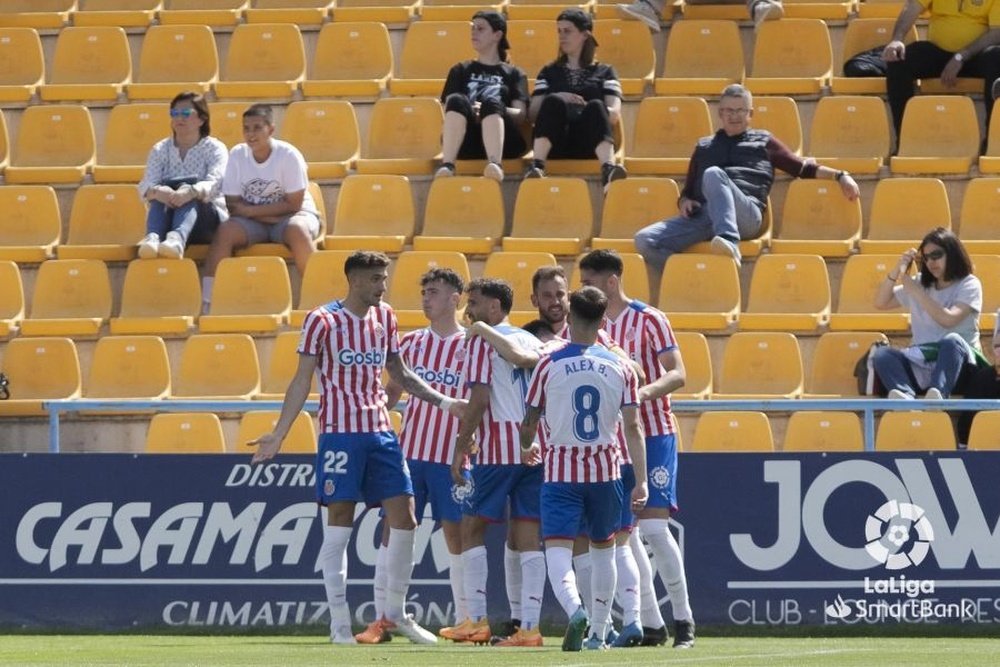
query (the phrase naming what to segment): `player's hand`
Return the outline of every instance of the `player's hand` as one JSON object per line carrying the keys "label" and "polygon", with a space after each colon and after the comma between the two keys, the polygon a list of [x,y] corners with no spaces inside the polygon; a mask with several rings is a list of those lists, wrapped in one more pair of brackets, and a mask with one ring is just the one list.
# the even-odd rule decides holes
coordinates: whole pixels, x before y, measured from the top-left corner
{"label": "player's hand", "polygon": [[645,508],[648,498],[648,488],[646,482],[636,484],[631,493],[631,504],[633,512],[639,512]]}
{"label": "player's hand", "polygon": [[649,389],[649,385],[645,385],[638,389],[637,396],[639,403],[647,402],[653,398],[651,390]]}
{"label": "player's hand", "polygon": [[485,322],[477,321],[472,323],[467,327],[465,335],[467,339],[470,339],[482,335],[486,326]]}
{"label": "player's hand", "polygon": [[887,62],[901,61],[905,59],[905,54],[906,48],[904,42],[897,40],[893,40],[886,45],[882,53],[882,58]]}
{"label": "player's hand", "polygon": [[463,474],[466,467],[466,456],[460,451],[456,450],[453,460],[450,467],[451,476],[454,484],[458,487],[462,487],[469,483]]}
{"label": "player's hand", "polygon": [[448,406],[448,413],[452,416],[461,419],[464,417],[465,411],[469,403],[467,399],[457,399]]}
{"label": "player's hand", "polygon": [[272,459],[278,452],[282,443],[282,439],[278,438],[274,433],[267,433],[247,443],[247,446],[252,447],[256,446],[257,450],[253,455],[251,463],[256,464]]}
{"label": "player's hand", "polygon": [[541,464],[542,460],[539,442],[533,442],[530,448],[521,450],[521,459],[523,464],[530,466],[535,466]]}

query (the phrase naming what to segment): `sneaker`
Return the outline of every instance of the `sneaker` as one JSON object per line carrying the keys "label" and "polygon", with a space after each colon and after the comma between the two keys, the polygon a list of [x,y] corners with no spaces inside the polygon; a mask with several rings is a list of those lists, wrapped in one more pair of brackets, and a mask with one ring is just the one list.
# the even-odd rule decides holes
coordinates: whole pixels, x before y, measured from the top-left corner
{"label": "sneaker", "polygon": [[338,644],[352,645],[357,644],[354,634],[353,634],[349,625],[344,625],[335,628],[330,637],[331,643]]}
{"label": "sneaker", "polygon": [[669,638],[669,634],[665,625],[658,628],[654,628],[645,626],[641,627],[643,637],[640,645],[645,647],[665,645]]}
{"label": "sneaker", "polygon": [[158,256],[162,258],[177,259],[182,259],[184,254],[184,242],[181,236],[176,232],[172,231],[167,233],[165,240],[159,245]]}
{"label": "sneaker", "polygon": [[411,643],[418,644],[437,644],[437,638],[434,634],[420,626],[414,619],[413,615],[407,614],[402,618],[395,622],[384,619],[382,621],[384,629],[389,633],[405,637],[409,639]]}
{"label": "sneaker", "polygon": [[589,626],[589,620],[583,607],[580,607],[570,618],[569,623],[565,632],[562,644],[562,651],[580,651],[583,645],[583,641]]}
{"label": "sneaker", "polygon": [[450,177],[455,176],[455,166],[449,163],[445,163],[434,173],[434,178],[446,177]]}
{"label": "sneaker", "polygon": [[627,172],[623,166],[612,163],[604,163],[601,168],[601,181],[606,194],[611,182],[623,179],[627,177]]}
{"label": "sneaker", "polygon": [[636,621],[623,627],[621,632],[613,642],[609,642],[612,647],[620,648],[635,647],[643,644],[644,638],[644,632],[642,627]]}
{"label": "sneaker", "polygon": [[355,640],[360,644],[377,644],[391,641],[392,637],[387,628],[387,622],[383,617],[370,623],[365,630],[354,635]]}
{"label": "sneaker", "polygon": [[592,634],[589,638],[584,641],[583,645],[583,649],[588,650],[608,650],[610,647],[604,642],[603,638],[599,638],[596,634]]}
{"label": "sneaker", "polygon": [[928,389],[925,395],[925,399],[932,400],[942,400],[945,398],[940,390],[933,387]]}
{"label": "sneaker", "polygon": [[887,397],[888,399],[901,400],[913,400],[914,396],[901,390],[893,389],[888,392]]}
{"label": "sneaker", "polygon": [[522,622],[518,619],[512,619],[502,623],[491,637],[489,641],[490,645],[495,645],[500,642],[505,640],[516,633],[520,628]]}
{"label": "sneaker", "polygon": [[695,641],[695,624],[693,620],[690,621],[675,621],[674,628],[674,637],[673,648],[678,649],[682,649],[693,648]]}
{"label": "sneaker", "polygon": [[759,30],[764,21],[781,19],[784,15],[784,11],[781,4],[772,0],[761,0],[758,2],[754,3],[752,10],[752,18],[755,30]]}
{"label": "sneaker", "polygon": [[442,637],[457,642],[470,642],[480,644],[484,644],[488,642],[491,636],[488,620],[485,618],[477,622],[467,619],[457,626],[450,628],[443,628],[440,633]]}
{"label": "sneaker", "polygon": [[636,0],[630,4],[617,4],[616,7],[618,14],[621,18],[628,20],[638,20],[644,23],[649,27],[651,31],[658,33],[661,29],[660,23],[661,19],[660,14],[652,4],[646,0]]}
{"label": "sneaker", "polygon": [[545,173],[544,169],[535,165],[533,165],[528,167],[524,175],[524,179],[544,178],[546,174]]}
{"label": "sneaker", "polygon": [[154,233],[148,233],[138,245],[138,256],[143,259],[152,259],[158,256],[160,242],[158,234]]}
{"label": "sneaker", "polygon": [[489,162],[484,169],[483,176],[501,183],[504,178],[504,173],[500,164],[493,162]]}
{"label": "sneaker", "polygon": [[711,249],[715,254],[726,255],[732,257],[736,263],[737,267],[741,266],[741,254],[737,244],[720,236],[714,236],[711,241]]}
{"label": "sneaker", "polygon": [[509,637],[496,643],[495,646],[500,647],[539,647],[543,646],[543,638],[539,630],[537,628],[530,630],[519,629]]}
{"label": "sneaker", "polygon": [[991,96],[994,100],[1000,97],[1000,77],[993,82],[991,89]]}

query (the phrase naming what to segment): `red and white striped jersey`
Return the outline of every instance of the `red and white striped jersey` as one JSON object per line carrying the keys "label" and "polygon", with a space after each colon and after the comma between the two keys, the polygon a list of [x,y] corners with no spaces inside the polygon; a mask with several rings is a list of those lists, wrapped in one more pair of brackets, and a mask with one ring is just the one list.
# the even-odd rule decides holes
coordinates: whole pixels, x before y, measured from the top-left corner
{"label": "red and white striped jersey", "polygon": [[351,313],[339,300],[314,309],[306,315],[298,347],[298,353],[317,356],[320,399],[319,424],[322,433],[366,433],[392,430],[386,404],[387,396],[380,380],[388,355],[399,353],[396,317],[391,307],[383,302],[370,308],[363,318]]}
{"label": "red and white striped jersey", "polygon": [[[530,370],[518,368],[502,358],[483,338],[478,336],[467,340],[466,385],[482,384],[490,387],[490,403],[477,434],[480,450],[477,460],[478,464],[521,464],[521,454],[519,436],[519,428],[525,413],[525,398],[531,374]],[[514,340],[524,350],[537,350],[541,344],[538,339],[521,329],[507,324],[494,327],[499,333]]]}
{"label": "red and white striped jersey", "polygon": [[[638,363],[644,372],[646,383],[652,383],[666,373],[659,360],[659,354],[677,348],[677,343],[667,317],[660,311],[640,301],[632,300],[617,318],[605,320],[605,327],[617,345],[623,349],[630,359]],[[655,436],[675,433],[675,427],[670,415],[670,396],[666,395],[655,400],[642,402],[639,407],[642,426],[646,436]]]}
{"label": "red and white striped jersey", "polygon": [[[402,335],[400,343],[400,354],[405,364],[433,388],[450,398],[463,399],[468,397],[468,391],[463,382],[464,369],[466,356],[464,328],[447,337],[442,337],[428,327]],[[435,405],[411,397],[407,402],[400,437],[400,441],[405,457],[428,462],[451,464],[460,421]]]}

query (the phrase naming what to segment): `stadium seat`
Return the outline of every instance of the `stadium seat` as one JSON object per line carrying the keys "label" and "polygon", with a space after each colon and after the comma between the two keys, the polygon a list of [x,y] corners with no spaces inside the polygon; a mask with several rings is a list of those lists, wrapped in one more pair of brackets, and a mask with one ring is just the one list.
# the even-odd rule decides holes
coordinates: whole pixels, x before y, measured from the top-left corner
{"label": "stadium seat", "polygon": [[96,337],[111,314],[112,294],[107,267],[102,261],[87,259],[75,260],[49,260],[40,265],[36,279],[29,317],[21,324],[21,334],[28,336],[51,336]]}
{"label": "stadium seat", "polygon": [[740,332],[731,335],[725,345],[719,381],[713,399],[731,399],[757,397],[780,398],[799,398],[803,390],[803,366],[798,342],[793,334],[786,332]]}
{"label": "stadium seat", "polygon": [[1000,411],[981,411],[974,417],[969,437],[968,450],[988,450],[995,451],[1000,450]]}
{"label": "stadium seat", "polygon": [[711,397],[713,386],[713,377],[711,356],[707,340],[701,332],[677,331],[675,335],[682,357],[684,364],[686,378],[684,386],[678,391],[672,392],[671,397],[677,400],[707,399]]}
{"label": "stadium seat", "polygon": [[139,399],[148,400],[166,398],[170,392],[170,364],[164,340],[155,336],[112,336],[101,337],[95,346],[84,397],[91,399]]}
{"label": "stadium seat", "polygon": [[952,228],[949,198],[943,182],[936,178],[913,177],[884,179],[877,183],[872,201],[867,235],[858,242],[862,253],[901,253],[912,247],[916,247],[927,232],[939,226],[948,229]]}
{"label": "stadium seat", "polygon": [[0,112],[0,172],[8,166],[10,158],[10,147],[6,119],[2,112]]}
{"label": "stadium seat", "polygon": [[290,282],[285,260],[278,257],[227,257],[219,263],[215,277],[210,312],[199,319],[199,330],[204,333],[235,333],[244,332],[257,334],[274,333],[287,321],[292,302]]}
{"label": "stadium seat", "polygon": [[0,103],[28,103],[44,80],[44,60],[41,42],[35,29],[24,27],[0,27]]}
{"label": "stadium seat", "polygon": [[212,135],[224,143],[230,151],[236,145],[244,142],[242,126],[242,114],[250,105],[245,102],[212,102],[210,107]]}
{"label": "stadium seat", "polygon": [[331,8],[336,4],[334,0],[255,0],[250,8],[246,9],[245,16],[247,23],[285,23],[312,26],[319,26],[329,17]]}
{"label": "stadium seat", "polygon": [[428,322],[422,310],[421,277],[427,271],[436,268],[451,268],[468,284],[470,277],[470,270],[465,256],[459,252],[437,251],[409,251],[401,254],[392,267],[392,273],[386,298],[395,311],[400,329],[412,329],[427,326]]}
{"label": "stadium seat", "polygon": [[513,20],[530,19],[546,19],[553,21],[562,10],[569,6],[579,7],[589,15],[595,0],[575,0],[569,3],[560,3],[556,0],[509,0],[506,10],[508,17]]}
{"label": "stadium seat", "polygon": [[787,424],[783,448],[784,452],[857,452],[864,451],[864,444],[860,420],[857,415],[851,412],[825,411],[796,411],[791,414]]}
{"label": "stadium seat", "polygon": [[397,69],[389,85],[392,95],[429,96],[439,96],[449,70],[457,61],[470,59],[476,56],[470,41],[469,21],[422,21],[411,23],[406,32]]}
{"label": "stadium seat", "polygon": [[742,82],[745,72],[743,51],[736,22],[725,20],[686,19],[672,24],[668,36],[662,76],[655,80],[655,94],[660,95],[717,95],[726,85]]}
{"label": "stadium seat", "polygon": [[149,152],[154,144],[172,134],[168,105],[163,103],[118,104],[112,108],[108,117],[103,143],[92,171],[95,183],[134,183],[140,181],[144,173]]}
{"label": "stadium seat", "polygon": [[835,22],[843,22],[852,17],[856,11],[858,2],[854,0],[790,0],[784,4],[786,18],[812,18]]}
{"label": "stadium seat", "polygon": [[797,104],[793,98],[782,96],[754,96],[752,124],[754,128],[767,130],[797,155],[802,155],[803,142],[802,129]]}
{"label": "stadium seat", "polygon": [[911,98],[907,103],[898,144],[898,153],[890,159],[890,167],[893,174],[967,174],[972,163],[979,155],[981,139],[978,119],[972,99],[962,95],[922,95]]}
{"label": "stadium seat", "polygon": [[51,67],[47,74],[47,82],[39,87],[39,95],[44,102],[76,101],[97,101],[114,102],[132,77],[131,58],[127,37],[123,29],[116,26],[97,26],[93,27],[68,27],[61,30],[57,39]]}
{"label": "stadium seat", "polygon": [[250,0],[164,0],[164,7],[158,14],[160,24],[175,25],[235,26],[242,18],[245,11],[250,6]]}
{"label": "stadium seat", "polygon": [[876,341],[888,343],[887,337],[880,332],[831,331],[819,337],[811,357],[811,372],[806,382],[806,398],[855,397],[859,395],[857,381],[854,373],[855,365]]}
{"label": "stadium seat", "polygon": [[344,178],[359,154],[360,140],[353,106],[348,101],[297,101],[287,106],[282,124],[282,138],[300,149],[308,165],[309,178],[315,180]]}
{"label": "stadium seat", "polygon": [[[299,361],[297,349],[300,338],[300,331],[287,331],[278,334],[273,341],[270,358],[262,382],[261,393],[256,397],[261,400],[283,400],[286,391],[291,380],[295,375]],[[309,396],[309,400],[318,400],[318,386],[317,375],[314,373]]]}
{"label": "stadium seat", "polygon": [[830,328],[835,331],[896,331],[900,332],[909,330],[909,312],[900,307],[887,311],[876,311],[873,304],[877,288],[899,261],[899,255],[855,255],[848,258],[841,276],[840,289],[837,310],[831,315]]}
{"label": "stadium seat", "polygon": [[490,253],[503,233],[505,218],[504,204],[500,186],[497,182],[490,179],[465,176],[458,176],[450,178],[439,178],[431,182],[424,214],[423,233],[413,239],[414,250],[458,251],[468,254],[486,255]]}
{"label": "stadium seat", "polygon": [[344,268],[345,260],[352,254],[353,250],[325,250],[311,253],[301,283],[298,307],[290,313],[289,325],[300,328],[308,311],[316,307],[346,296],[347,292],[347,284]]}
{"label": "stadium seat", "polygon": [[485,10],[491,10],[502,12],[506,5],[506,0],[422,0],[420,10],[421,19],[429,21],[467,21],[476,11]]}
{"label": "stadium seat", "polygon": [[713,123],[706,101],[699,97],[646,97],[640,102],[635,123],[634,140],[625,162],[627,168],[631,173],[658,175],[685,175],[690,157],[698,139],[713,134]]}
{"label": "stadium seat", "polygon": [[52,104],[30,106],[24,110],[13,148],[11,162],[4,172],[5,183],[79,183],[95,161],[96,151],[93,125],[87,108],[79,105],[61,105]]}
{"label": "stadium seat", "polygon": [[[847,22],[846,29],[843,34],[842,55],[840,72],[843,72],[843,64],[855,55],[873,48],[885,45],[892,40],[893,28],[896,18],[894,13],[892,18],[857,18]],[[886,95],[885,77],[850,77],[841,75],[832,77],[831,90],[836,95]],[[916,25],[912,25],[903,42],[907,44],[918,39]],[[867,0],[858,4],[863,6],[872,4]]]}
{"label": "stadium seat", "polygon": [[253,398],[260,390],[260,374],[257,354],[253,339],[248,334],[195,334],[186,340],[182,351],[179,372],[174,383],[173,398],[182,399],[210,398],[219,400],[228,399],[236,400]]}
{"label": "stadium seat", "polygon": [[[739,243],[739,249],[744,260],[749,257],[755,257],[770,246],[773,233],[773,215],[770,196],[762,216],[762,223],[757,237],[749,239],[742,239]],[[686,248],[684,252],[705,254],[712,252],[710,241],[696,243]]]}
{"label": "stadium seat", "polygon": [[[278,257],[288,260],[293,259],[293,255],[287,245],[283,243],[275,243],[265,242],[250,245],[236,251],[236,257],[253,256],[263,256]],[[320,225],[320,229],[317,238],[313,243],[317,248],[327,231],[325,204],[321,188],[316,182],[310,181],[308,187],[309,192],[316,206]],[[194,246],[195,252],[191,252],[192,246],[187,251],[189,256],[196,259],[202,259],[207,253],[207,246]],[[206,254],[201,254],[203,249]]]}
{"label": "stadium seat", "polygon": [[189,335],[201,311],[201,286],[197,268],[193,259],[185,258],[181,260],[160,259],[131,261],[128,266],[122,290],[120,316],[110,320],[110,330],[112,334],[151,334],[176,337]]}
{"label": "stadium seat", "polygon": [[421,0],[338,0],[333,13],[333,20],[337,22],[343,21],[350,22],[381,22],[387,24],[404,24],[409,22],[417,15]]}
{"label": "stadium seat", "polygon": [[537,309],[531,304],[530,297],[532,292],[531,280],[534,273],[540,266],[557,266],[554,254],[543,252],[522,252],[504,251],[491,253],[487,258],[483,271],[483,277],[501,278],[510,284],[514,293],[514,302],[511,314],[511,320],[516,325],[521,325],[537,317]]}
{"label": "stadium seat", "polygon": [[[272,431],[276,425],[280,415],[280,411],[264,410],[266,411],[251,411],[244,413],[240,421],[237,439],[233,452],[241,454],[252,453],[255,448],[247,446],[249,442]],[[293,422],[283,442],[280,453],[315,454],[317,449],[317,437],[312,417],[302,410],[297,416]]]}
{"label": "stadium seat", "polygon": [[885,103],[879,97],[846,95],[822,97],[817,103],[811,125],[809,151],[819,163],[834,169],[841,169],[860,174],[877,174],[890,151],[890,134],[888,116]]}
{"label": "stadium seat", "polygon": [[554,59],[558,51],[558,37],[556,27],[551,20],[510,20],[508,24],[507,36],[512,46],[509,56],[512,63],[521,68],[525,73],[528,79],[529,93],[533,91],[537,75],[543,67]]}
{"label": "stadium seat", "polygon": [[620,252],[635,252],[634,236],[637,231],[651,224],[676,215],[679,190],[676,182],[669,178],[636,177],[612,181],[604,199],[599,236],[592,239],[591,244],[594,249],[614,249]]}
{"label": "stadium seat", "polygon": [[357,161],[356,170],[362,174],[426,175],[432,173],[440,156],[443,113],[439,100],[430,98],[383,98],[375,101],[369,121],[368,138],[363,157]]}
{"label": "stadium seat", "polygon": [[967,184],[963,197],[958,233],[968,252],[978,254],[1000,254],[1000,177],[970,179]]}
{"label": "stadium seat", "polygon": [[[547,176],[573,176],[582,177],[593,176],[600,173],[601,165],[595,158],[551,158],[547,160],[545,169]],[[614,148],[612,159],[616,164],[622,164],[624,159],[624,150],[625,138],[624,119],[617,123],[613,124],[611,128]],[[481,166],[485,167],[485,162],[479,162]],[[531,141],[529,137],[529,146]]]}
{"label": "stadium seat", "polygon": [[7,27],[13,26],[41,29],[58,29],[62,27],[68,22],[70,14],[75,8],[78,0],[5,0],[0,7],[0,26]]}
{"label": "stadium seat", "polygon": [[994,331],[997,319],[996,314],[1000,305],[1000,255],[974,255],[970,256],[974,266],[974,273],[982,281],[983,295],[983,303],[979,321],[980,328],[984,333]]}
{"label": "stadium seat", "polygon": [[0,232],[0,259],[24,263],[42,262],[53,256],[53,249],[58,244],[62,226],[57,198],[54,190],[48,186],[35,185],[19,186],[7,185],[0,188]]}
{"label": "stadium seat", "polygon": [[819,95],[828,83],[832,74],[832,50],[829,32],[825,23],[821,19],[803,18],[790,18],[777,21],[765,21],[757,31],[754,47],[752,71],[745,81],[745,85],[756,95],[795,95],[812,96]]}
{"label": "stadium seat", "polygon": [[219,62],[213,33],[207,25],[154,25],[146,31],[142,41],[138,70],[131,83],[125,87],[129,100],[170,100],[179,93],[189,91],[207,94],[211,86],[218,81]]}
{"label": "stadium seat", "polygon": [[725,453],[774,452],[773,438],[768,417],[762,412],[740,411],[712,411],[703,413],[699,416],[692,445],[688,451],[702,453]]}
{"label": "stadium seat", "polygon": [[852,201],[844,197],[839,185],[825,180],[809,179],[795,179],[789,182],[781,218],[782,226],[779,237],[771,239],[771,253],[799,253],[820,255],[824,257],[846,257],[853,252],[861,235],[862,219],[860,198]]}
{"label": "stadium seat", "polygon": [[10,399],[0,401],[0,417],[36,415],[41,416],[49,413],[41,407],[44,400],[79,398],[81,393],[81,375],[79,361],[75,344],[69,338],[31,338],[23,335],[6,343],[3,356],[0,360],[0,369],[9,379]]}
{"label": "stadium seat", "polygon": [[594,22],[594,35],[599,44],[600,60],[614,66],[625,96],[642,96],[647,85],[653,82],[656,64],[656,58],[652,37],[649,30],[642,22],[629,20],[607,19]]}
{"label": "stadium seat", "polygon": [[739,274],[735,264],[728,256],[685,253],[671,255],[665,265],[660,285],[659,308],[668,315],[673,326],[682,330],[707,330],[724,331],[736,322],[740,315],[741,293]]}
{"label": "stadium seat", "polygon": [[830,283],[825,261],[819,255],[799,254],[768,254],[758,257],[754,265],[747,306],[739,317],[739,330],[760,331],[787,331],[799,333],[814,333],[829,322],[831,303]]}
{"label": "stadium seat", "polygon": [[146,206],[134,185],[128,184],[89,184],[77,189],[73,201],[66,244],[55,247],[59,259],[99,259],[105,261],[128,261],[135,258],[138,241],[145,233]]}
{"label": "stadium seat", "polygon": [[150,25],[155,17],[157,10],[161,8],[163,0],[81,0],[78,9],[72,14],[73,26],[120,26],[124,28],[145,28]]}
{"label": "stadium seat", "polygon": [[289,99],[294,95],[305,76],[306,65],[304,45],[298,27],[293,24],[243,24],[236,27],[231,37],[228,51],[219,81],[215,85],[215,91],[218,98]]}
{"label": "stadium seat", "polygon": [[15,334],[25,313],[25,302],[22,282],[19,269],[16,263],[10,260],[0,260],[0,339],[6,339]]}
{"label": "stadium seat", "polygon": [[216,414],[207,412],[201,413],[190,413],[179,412],[157,414],[151,419],[145,442],[145,454],[219,454],[227,452],[220,420]]}
{"label": "stadium seat", "polygon": [[307,78],[301,83],[304,97],[341,97],[370,99],[377,98],[385,90],[393,68],[393,56],[388,32],[384,24],[375,22],[337,22],[325,24],[319,34],[313,53],[312,65]]}
{"label": "stadium seat", "polygon": [[324,241],[324,248],[331,250],[366,249],[397,253],[402,251],[405,244],[409,242],[414,233],[415,215],[409,180],[402,175],[368,175],[354,174],[343,180],[338,197],[332,232]]}
{"label": "stadium seat", "polygon": [[951,419],[945,412],[916,411],[897,411],[884,413],[879,422],[876,436],[875,451],[955,451],[956,441]]}
{"label": "stadium seat", "polygon": [[551,177],[542,179],[525,179],[520,183],[514,209],[511,235],[502,239],[503,251],[525,251],[550,252],[555,255],[578,255],[587,244],[592,234],[593,216],[587,183],[583,179]]}
{"label": "stadium seat", "polygon": [[[623,266],[622,284],[625,292],[629,297],[650,304],[649,291],[649,285],[644,261],[641,255],[633,251],[619,253]],[[581,285],[579,262],[587,253],[581,253],[574,263],[570,273],[569,284],[570,290],[580,289]]]}
{"label": "stadium seat", "polygon": [[[987,147],[985,153],[978,158],[979,174],[991,175],[1000,173],[1000,115],[995,118],[991,116],[989,127],[987,129]],[[0,88],[0,95],[2,95],[2,88]]]}
{"label": "stadium seat", "polygon": [[[895,20],[905,4],[903,0],[864,0],[858,3],[858,14],[859,18],[887,18]],[[928,16],[928,12],[924,12],[920,18],[926,19]]]}

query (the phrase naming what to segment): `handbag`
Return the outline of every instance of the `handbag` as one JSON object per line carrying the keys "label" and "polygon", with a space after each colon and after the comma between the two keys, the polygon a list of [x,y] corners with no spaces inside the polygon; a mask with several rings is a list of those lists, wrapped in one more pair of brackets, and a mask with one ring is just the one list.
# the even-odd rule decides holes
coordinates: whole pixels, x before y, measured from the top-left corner
{"label": "handbag", "polygon": [[196,176],[181,176],[179,177],[167,178],[160,184],[174,190],[178,189],[184,185],[193,185],[199,182],[200,179]]}
{"label": "handbag", "polygon": [[888,393],[878,377],[873,365],[873,357],[876,350],[880,348],[888,345],[888,343],[883,341],[874,342],[856,364],[853,373],[857,380],[858,393],[863,396],[878,396],[885,397]]}

